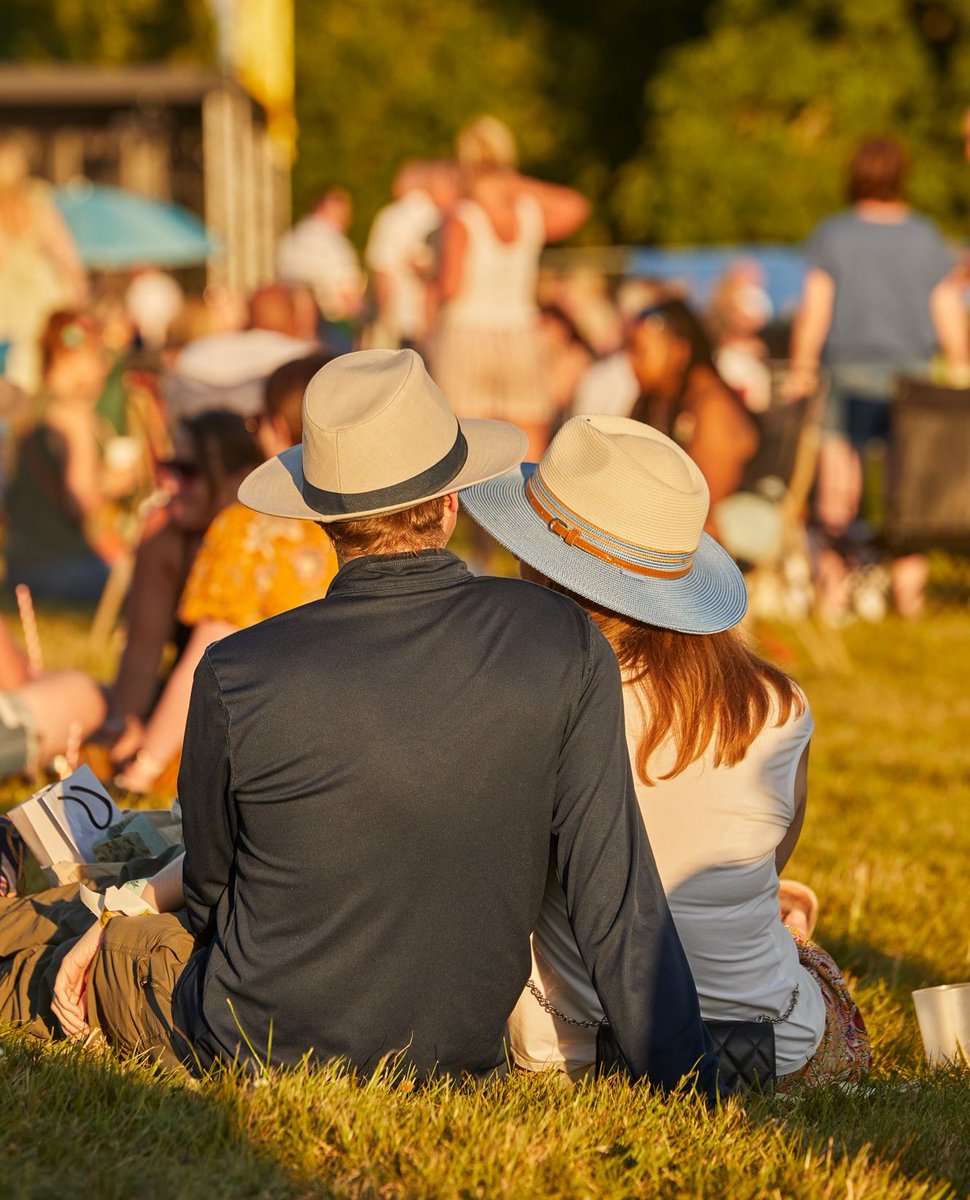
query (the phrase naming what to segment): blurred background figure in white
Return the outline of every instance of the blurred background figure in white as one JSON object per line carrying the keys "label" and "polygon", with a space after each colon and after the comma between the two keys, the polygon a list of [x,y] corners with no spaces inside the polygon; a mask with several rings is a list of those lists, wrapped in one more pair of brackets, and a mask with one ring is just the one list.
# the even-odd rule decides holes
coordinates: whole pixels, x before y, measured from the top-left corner
{"label": "blurred background figure in white", "polygon": [[517,171],[517,148],[511,131],[494,117],[482,116],[459,133],[457,148],[463,194],[443,230],[437,293],[439,309],[432,356],[435,378],[462,417],[504,419],[516,423],[530,435],[528,457],[539,458],[545,446],[553,412],[543,372],[536,293],[539,257],[544,243],[566,238],[581,226],[589,214],[589,202],[577,191],[524,176]]}
{"label": "blurred background figure in white", "polygon": [[457,165],[450,162],[429,162],[414,160],[405,163],[398,172],[393,183],[393,201],[378,212],[371,227],[364,258],[372,276],[376,316],[371,335],[371,346],[422,349],[427,339],[430,318],[428,288],[435,267],[435,254],[431,242],[458,198]]}
{"label": "blurred background figure in white", "polygon": [[283,283],[308,285],[312,290],[321,314],[320,339],[337,354],[354,348],[364,300],[364,278],[357,253],[347,234],[353,218],[353,203],[349,191],[342,187],[331,187],[324,193],[313,212],[299,221],[293,228],[282,236],[277,247],[277,273]]}

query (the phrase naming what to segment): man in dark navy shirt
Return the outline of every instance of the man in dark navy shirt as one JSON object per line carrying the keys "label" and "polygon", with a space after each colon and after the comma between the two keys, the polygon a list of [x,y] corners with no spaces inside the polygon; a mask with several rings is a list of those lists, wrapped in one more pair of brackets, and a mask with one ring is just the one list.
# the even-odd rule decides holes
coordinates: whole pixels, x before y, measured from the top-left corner
{"label": "man in dark navy shirt", "polygon": [[[520,580],[476,578],[445,547],[456,522],[458,488],[499,474],[519,462],[525,439],[514,427],[495,422],[459,422],[413,352],[369,351],[336,359],[313,377],[304,400],[304,443],[258,468],[239,491],[242,501],[266,513],[326,522],[343,564],[325,598],[233,635],[210,647],[196,674],[179,781],[186,849],[184,884],[188,923],[199,947],[176,979],[172,1001],[175,1051],[194,1064],[254,1057],[280,1064],[339,1058],[366,1072],[390,1056],[423,1077],[439,1072],[484,1074],[505,1068],[505,1022],[530,973],[529,935],[540,908],[551,852],[562,881],[578,945],[630,1072],[669,1088],[696,1070],[700,1088],[713,1096],[715,1067],[686,959],[672,923],[638,811],[627,754],[618,666],[609,645],[583,611],[567,597]],[[109,951],[124,921],[108,925],[103,950]]]}

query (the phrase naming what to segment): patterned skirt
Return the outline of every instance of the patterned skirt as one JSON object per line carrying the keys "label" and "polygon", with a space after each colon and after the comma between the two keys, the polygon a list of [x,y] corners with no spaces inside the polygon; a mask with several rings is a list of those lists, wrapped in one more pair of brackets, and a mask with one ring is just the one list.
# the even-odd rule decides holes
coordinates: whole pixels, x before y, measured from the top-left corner
{"label": "patterned skirt", "polygon": [[527,425],[540,425],[550,422],[553,412],[544,374],[537,328],[475,329],[451,323],[444,319],[431,344],[431,373],[459,417],[471,419],[499,419]]}
{"label": "patterned skirt", "polygon": [[824,1031],[818,1047],[812,1057],[801,1069],[779,1077],[777,1091],[784,1092],[803,1086],[816,1086],[833,1082],[856,1082],[872,1068],[872,1057],[869,1036],[861,1013],[850,993],[843,975],[831,956],[817,944],[789,927],[798,947],[800,964],[814,977],[822,995],[826,1014]]}

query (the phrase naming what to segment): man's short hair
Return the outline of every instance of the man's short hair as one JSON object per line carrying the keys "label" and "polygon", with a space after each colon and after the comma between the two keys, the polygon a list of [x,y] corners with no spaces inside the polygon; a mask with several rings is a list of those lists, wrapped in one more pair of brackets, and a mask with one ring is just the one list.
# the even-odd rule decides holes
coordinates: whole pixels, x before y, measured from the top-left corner
{"label": "man's short hair", "polygon": [[890,138],[878,138],[863,143],[857,151],[850,164],[848,182],[848,198],[853,203],[866,200],[897,201],[901,199],[908,165],[905,151],[899,143]]}
{"label": "man's short hair", "polygon": [[439,497],[396,512],[345,521],[329,522],[323,525],[341,559],[370,555],[414,553],[427,549],[440,549],[446,545],[447,537],[442,525],[445,508],[445,497]]}

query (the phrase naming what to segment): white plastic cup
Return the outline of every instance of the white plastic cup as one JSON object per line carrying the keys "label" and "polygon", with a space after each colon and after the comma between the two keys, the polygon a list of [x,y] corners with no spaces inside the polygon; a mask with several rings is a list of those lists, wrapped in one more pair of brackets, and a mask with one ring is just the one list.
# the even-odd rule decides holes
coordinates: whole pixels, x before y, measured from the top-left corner
{"label": "white plastic cup", "polygon": [[960,1063],[970,1062],[970,982],[926,988],[914,991],[912,995],[926,1058],[931,1064]]}

